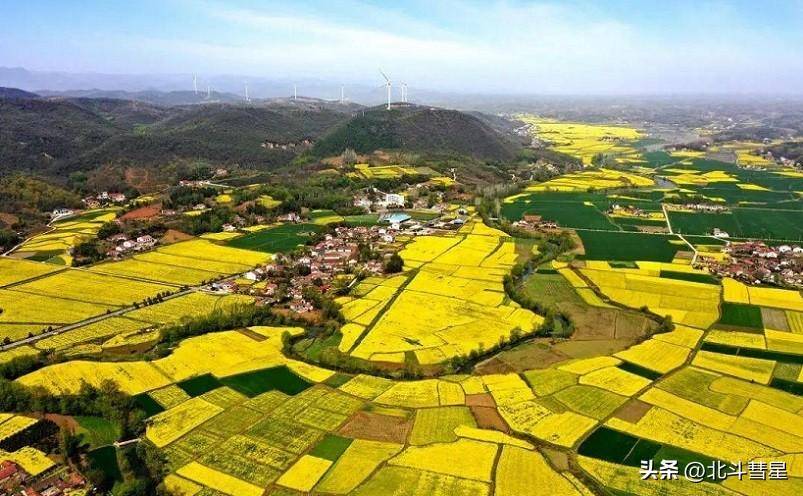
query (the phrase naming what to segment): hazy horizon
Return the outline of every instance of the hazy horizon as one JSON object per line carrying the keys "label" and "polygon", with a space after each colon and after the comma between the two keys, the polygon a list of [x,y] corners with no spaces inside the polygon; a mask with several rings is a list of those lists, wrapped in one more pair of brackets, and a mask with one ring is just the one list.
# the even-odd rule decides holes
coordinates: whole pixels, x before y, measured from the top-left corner
{"label": "hazy horizon", "polygon": [[198,74],[201,82],[227,78],[240,87],[238,79],[258,81],[316,81],[327,86],[343,84],[374,92],[382,82],[379,66],[397,83],[404,82],[419,90],[482,95],[633,96],[706,95],[799,95],[803,90],[803,0],[790,0],[761,5],[745,1],[650,3],[621,0],[598,2],[472,2],[451,0],[434,4],[423,2],[300,2],[290,5],[274,2],[238,1],[147,0],[137,3],[91,1],[72,6],[71,2],[37,1],[9,5],[0,19],[0,67],[22,67],[28,70],[102,76],[109,81],[125,77],[166,80],[177,88],[192,89],[188,75]]}

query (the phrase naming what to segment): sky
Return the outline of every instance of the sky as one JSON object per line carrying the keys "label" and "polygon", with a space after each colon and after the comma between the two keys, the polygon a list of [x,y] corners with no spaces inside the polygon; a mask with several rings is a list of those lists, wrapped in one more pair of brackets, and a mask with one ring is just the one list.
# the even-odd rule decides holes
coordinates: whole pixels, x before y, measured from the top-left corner
{"label": "sky", "polygon": [[803,93],[803,0],[725,1],[655,1],[613,0],[545,2],[436,0],[379,2],[347,1],[89,0],[0,0],[0,66],[55,71],[130,74],[183,74],[230,75],[282,79],[308,79],[381,85],[380,66],[393,80],[432,90],[495,94],[791,94]]}

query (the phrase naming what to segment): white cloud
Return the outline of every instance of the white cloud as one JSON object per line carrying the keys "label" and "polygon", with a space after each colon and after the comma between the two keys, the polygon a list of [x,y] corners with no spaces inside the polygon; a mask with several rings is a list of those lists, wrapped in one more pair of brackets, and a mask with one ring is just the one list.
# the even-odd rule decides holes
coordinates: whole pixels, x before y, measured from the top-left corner
{"label": "white cloud", "polygon": [[380,84],[377,67],[383,67],[392,77],[421,87],[489,92],[544,93],[636,93],[766,91],[798,89],[803,82],[803,59],[800,55],[801,35],[784,40],[771,26],[752,25],[728,4],[711,2],[671,11],[671,17],[643,23],[613,15],[594,3],[532,3],[440,1],[406,12],[402,6],[392,9],[347,0],[317,8],[292,3],[269,4],[258,8],[241,8],[215,2],[193,3],[193,13],[215,27],[204,36],[133,36],[121,43],[160,56],[151,58],[151,69],[181,71],[203,70],[210,73],[245,73],[259,76],[308,77]]}

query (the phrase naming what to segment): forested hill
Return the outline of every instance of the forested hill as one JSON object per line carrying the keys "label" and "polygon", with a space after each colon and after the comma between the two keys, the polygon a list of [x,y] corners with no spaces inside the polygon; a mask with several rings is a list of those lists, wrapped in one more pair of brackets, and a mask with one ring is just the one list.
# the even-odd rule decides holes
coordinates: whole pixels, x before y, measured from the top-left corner
{"label": "forested hill", "polygon": [[305,140],[315,140],[325,131],[348,118],[349,114],[326,110],[302,110],[290,107],[240,106],[221,104],[172,108],[166,118],[146,126],[139,126],[132,132],[122,133],[106,141],[102,145],[59,164],[58,169],[66,171],[93,168],[107,162],[135,165],[158,165],[178,159],[202,159],[219,164],[238,165],[262,169],[267,169],[287,164],[306,147]]}
{"label": "forested hill", "polygon": [[9,100],[14,99],[26,99],[37,98],[39,95],[15,88],[0,87],[0,100],[7,99]]}
{"label": "forested hill", "polygon": [[52,101],[36,98],[0,99],[0,174],[16,170],[46,172],[55,164],[86,152],[101,145],[109,139],[122,131],[111,122],[92,111],[68,101]]}
{"label": "forested hill", "polygon": [[0,101],[0,175],[17,171],[64,179],[76,171],[92,171],[104,166],[144,167],[165,165],[181,160],[203,160],[222,165],[237,165],[265,170],[287,165],[299,154],[312,151],[311,155],[321,157],[340,154],[346,147],[367,153],[379,149],[396,149],[436,155],[456,155],[489,161],[502,161],[514,158],[518,145],[499,130],[473,115],[456,111],[412,105],[386,111],[383,106],[364,110],[361,106],[314,99],[278,99],[246,103],[209,103],[189,105],[163,106],[141,101],[122,99],[54,96],[46,97],[7,88],[2,90]]}
{"label": "forested hill", "polygon": [[[18,171],[63,177],[77,170],[91,170],[103,165],[119,163],[134,166],[162,165],[177,159],[203,159],[223,164],[238,164],[260,168],[267,168],[286,164],[304,148],[299,145],[305,140],[315,140],[329,129],[351,117],[348,106],[339,111],[335,106],[262,103],[251,105],[211,104],[164,107],[144,102],[109,98],[84,98],[42,97],[17,90],[3,89],[0,101],[0,174]],[[278,145],[271,149],[269,142]]]}
{"label": "forested hill", "polygon": [[368,153],[378,149],[397,149],[415,152],[464,155],[479,159],[503,161],[513,158],[518,146],[515,141],[498,132],[476,117],[463,112],[422,106],[410,105],[387,110],[383,106],[365,110],[332,130],[316,143],[312,152],[319,156],[335,155],[350,147],[360,153]]}

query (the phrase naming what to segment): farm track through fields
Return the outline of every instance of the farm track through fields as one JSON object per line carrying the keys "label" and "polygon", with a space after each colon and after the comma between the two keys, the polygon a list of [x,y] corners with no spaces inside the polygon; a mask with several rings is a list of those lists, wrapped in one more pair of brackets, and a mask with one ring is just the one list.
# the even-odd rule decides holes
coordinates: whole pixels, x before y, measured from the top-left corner
{"label": "farm track through fields", "polygon": [[[0,351],[7,351],[20,346],[32,344],[42,339],[55,336],[65,332],[102,321],[111,318],[120,316],[142,307],[129,306],[114,311],[86,319],[85,320],[57,328],[37,335],[25,338],[6,345],[0,345]],[[200,289],[200,287],[193,287],[164,297],[162,301],[166,301],[183,296]]]}
{"label": "farm track through fields", "polygon": [[55,275],[68,270],[68,267],[64,267],[63,269],[45,273],[26,279],[18,281],[12,282],[4,286],[0,286],[0,289],[7,289],[37,281],[38,280]]}
{"label": "farm track through fields", "polygon": [[418,269],[414,269],[411,273],[411,276],[401,285],[399,287],[396,292],[388,301],[373,320],[366,327],[362,334],[357,338],[352,346],[348,351],[350,355],[361,343],[377,323],[391,307],[396,300],[415,277],[418,273]]}

